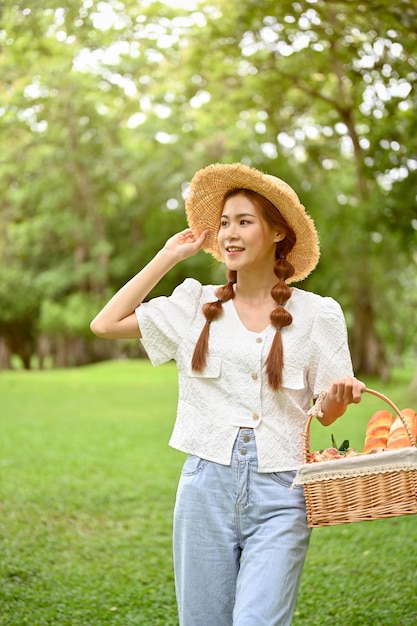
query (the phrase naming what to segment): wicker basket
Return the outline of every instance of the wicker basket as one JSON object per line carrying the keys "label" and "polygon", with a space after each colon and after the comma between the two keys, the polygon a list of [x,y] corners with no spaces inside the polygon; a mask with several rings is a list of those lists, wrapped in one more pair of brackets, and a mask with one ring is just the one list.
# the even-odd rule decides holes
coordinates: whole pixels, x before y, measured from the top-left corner
{"label": "wicker basket", "polygon": [[[308,522],[309,527],[316,527],[379,519],[417,513],[417,448],[407,424],[395,404],[384,395],[367,388],[367,392],[379,397],[389,404],[402,420],[410,440],[410,447],[403,450],[389,451],[338,460],[309,463],[311,457],[310,444],[310,428],[312,417],[309,416],[303,435],[303,448],[305,476],[300,478],[299,483],[303,484],[305,496]],[[350,474],[337,477],[338,463],[342,463],[347,471],[341,474]],[[370,467],[365,466],[370,462]]]}

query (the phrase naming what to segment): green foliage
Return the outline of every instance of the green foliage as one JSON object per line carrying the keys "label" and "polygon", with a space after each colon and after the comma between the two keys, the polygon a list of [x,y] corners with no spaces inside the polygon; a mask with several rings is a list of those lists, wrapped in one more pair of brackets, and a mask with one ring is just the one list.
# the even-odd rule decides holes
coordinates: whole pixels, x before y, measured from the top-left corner
{"label": "green foliage", "polygon": [[[173,424],[177,394],[176,368],[171,364],[155,369],[145,360],[95,365],[83,368],[37,372],[3,372],[0,377],[0,395],[2,399],[0,451],[2,478],[0,485],[0,624],[42,626],[102,626],[106,624],[177,626],[171,551],[172,513],[177,482],[184,456],[167,445]],[[412,516],[313,530],[293,626],[325,626],[336,623],[347,623],[351,626],[413,626],[417,609],[415,591],[415,558],[410,542],[414,536],[415,520]],[[330,429],[317,425],[326,442],[333,431],[337,440],[362,438],[369,412],[381,407],[381,400],[368,396]],[[409,390],[410,370],[396,373],[395,380],[383,391],[402,407],[417,403]]]}
{"label": "green foliage", "polygon": [[[139,3],[135,0],[118,3],[77,0],[30,4],[14,1],[1,5],[0,74],[3,87],[0,118],[3,152],[0,161],[0,258],[1,334],[8,339],[6,327],[12,317],[16,333],[24,333],[29,316],[34,336],[41,330],[52,340],[58,313],[44,313],[53,306],[60,309],[63,322],[68,298],[79,291],[93,302],[102,302],[148,261],[173,231],[185,225],[183,202],[188,182],[196,170],[212,162],[242,161],[289,180],[316,221],[322,242],[322,262],[305,286],[339,299],[347,312],[357,371],[383,373],[405,352],[416,329],[410,320],[416,297],[416,218],[415,214],[416,150],[416,8],[410,1],[332,2],[201,0],[198,10],[170,7],[161,2]],[[222,271],[201,255],[169,273],[154,293],[170,293],[179,279],[191,272],[203,281],[216,282]],[[78,326],[68,319],[71,333]]]}
{"label": "green foliage", "polygon": [[59,335],[63,334],[74,338],[89,335],[89,324],[96,312],[97,303],[91,300],[91,296],[84,293],[72,293],[67,297],[58,303],[47,299],[42,300],[39,322],[39,329],[41,332]]}

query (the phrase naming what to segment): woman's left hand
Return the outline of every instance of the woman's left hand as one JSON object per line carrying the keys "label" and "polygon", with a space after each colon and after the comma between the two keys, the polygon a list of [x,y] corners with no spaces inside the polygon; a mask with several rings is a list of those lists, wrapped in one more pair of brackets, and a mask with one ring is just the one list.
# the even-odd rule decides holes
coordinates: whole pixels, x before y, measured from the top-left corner
{"label": "woman's left hand", "polygon": [[343,379],[335,380],[330,387],[320,407],[322,414],[319,419],[323,425],[329,425],[334,422],[337,418],[344,414],[348,405],[352,403],[359,403],[361,399],[362,393],[366,390],[366,385],[361,381],[353,377],[348,377]]}
{"label": "woman's left hand", "polygon": [[359,403],[361,399],[362,393],[366,390],[366,385],[361,381],[353,377],[347,377],[349,378],[340,379],[333,382],[328,392],[328,399],[338,403],[347,405],[353,403]]}

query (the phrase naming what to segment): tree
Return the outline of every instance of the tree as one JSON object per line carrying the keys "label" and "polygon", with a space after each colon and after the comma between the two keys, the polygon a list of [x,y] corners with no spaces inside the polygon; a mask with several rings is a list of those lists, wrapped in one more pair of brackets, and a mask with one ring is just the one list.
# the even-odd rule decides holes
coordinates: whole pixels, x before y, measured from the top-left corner
{"label": "tree", "polygon": [[[132,63],[131,20],[124,14],[111,14],[110,27],[99,27],[101,10],[105,3],[90,3],[88,10],[82,2],[74,1],[61,8],[59,2],[27,8],[15,3],[3,8],[3,46],[0,61],[6,96],[0,118],[2,137],[7,150],[0,166],[0,182],[2,189],[2,234],[1,253],[5,268],[0,288],[5,306],[0,314],[0,330],[10,350],[21,357],[28,368],[40,337],[59,365],[78,364],[95,358],[97,342],[92,341],[88,326],[91,318],[111,292],[147,261],[153,249],[174,230],[186,224],[182,213],[167,208],[167,201],[178,196],[180,163],[158,138],[161,127],[158,107],[148,112],[146,128],[137,132],[138,99],[152,101],[152,94],[141,93],[129,73],[122,75],[118,67]],[[158,64],[143,57],[136,65],[139,86]],[[72,350],[72,344],[84,337],[84,349]],[[142,46],[145,53],[150,42],[144,40]],[[123,23],[123,37],[119,29],[120,19]],[[125,54],[131,45],[131,55]]]}
{"label": "tree", "polygon": [[[286,179],[297,191],[316,221],[322,241],[322,260],[316,272],[302,285],[339,298],[347,314],[356,372],[383,374],[413,339],[416,329],[412,309],[416,295],[416,117],[415,72],[417,10],[410,0],[397,3],[308,0],[274,2],[225,0],[201,1],[198,10],[166,7],[162,2],[54,0],[32,6],[12,0],[1,5],[0,74],[3,85],[0,118],[3,152],[0,162],[0,259],[3,269],[0,281],[0,336],[29,368],[36,346],[45,345],[59,365],[78,364],[112,355],[113,347],[91,337],[87,324],[103,302],[151,257],[173,231],[185,226],[183,203],[187,185],[195,171],[209,163],[242,161]],[[201,254],[174,269],[151,294],[167,293],[190,272],[204,281],[222,281],[223,272]]]}
{"label": "tree", "polygon": [[[355,371],[365,374],[384,374],[389,356],[385,348],[394,341],[388,325],[381,331],[389,296],[384,288],[389,274],[391,291],[400,298],[403,288],[401,275],[412,264],[414,276],[416,267],[415,202],[411,196],[416,172],[416,134],[411,132],[416,122],[415,73],[417,8],[408,0],[399,3],[381,2],[269,1],[258,2],[209,2],[202,7],[208,24],[195,37],[192,44],[192,72],[198,72],[199,82],[209,94],[211,112],[224,109],[224,92],[228,95],[235,112],[235,120],[255,118],[254,112],[263,112],[264,153],[264,168],[279,175],[277,156],[285,155],[295,172],[289,179],[305,198],[319,226],[328,260],[336,259],[339,267],[349,269],[336,279],[335,270],[327,260],[311,279],[311,285],[326,285],[326,290],[343,301],[349,314]],[[260,154],[252,155],[249,145],[241,154],[256,165]],[[396,272],[391,271],[394,256],[397,264]],[[408,200],[402,201],[404,189]]]}

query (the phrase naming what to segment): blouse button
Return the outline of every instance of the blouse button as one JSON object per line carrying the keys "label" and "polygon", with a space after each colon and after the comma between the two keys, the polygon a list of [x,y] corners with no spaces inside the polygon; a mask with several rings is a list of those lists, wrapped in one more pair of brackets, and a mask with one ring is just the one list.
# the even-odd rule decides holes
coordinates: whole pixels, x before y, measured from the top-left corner
{"label": "blouse button", "polygon": [[263,338],[259,337],[256,339],[256,343],[262,343],[262,339]]}
{"label": "blouse button", "polygon": [[259,414],[257,413],[253,413],[252,416],[253,420],[255,421],[259,420]]}
{"label": "blouse button", "polygon": [[258,378],[258,374],[255,372],[254,371],[251,375],[251,376],[253,380],[257,380]]}

